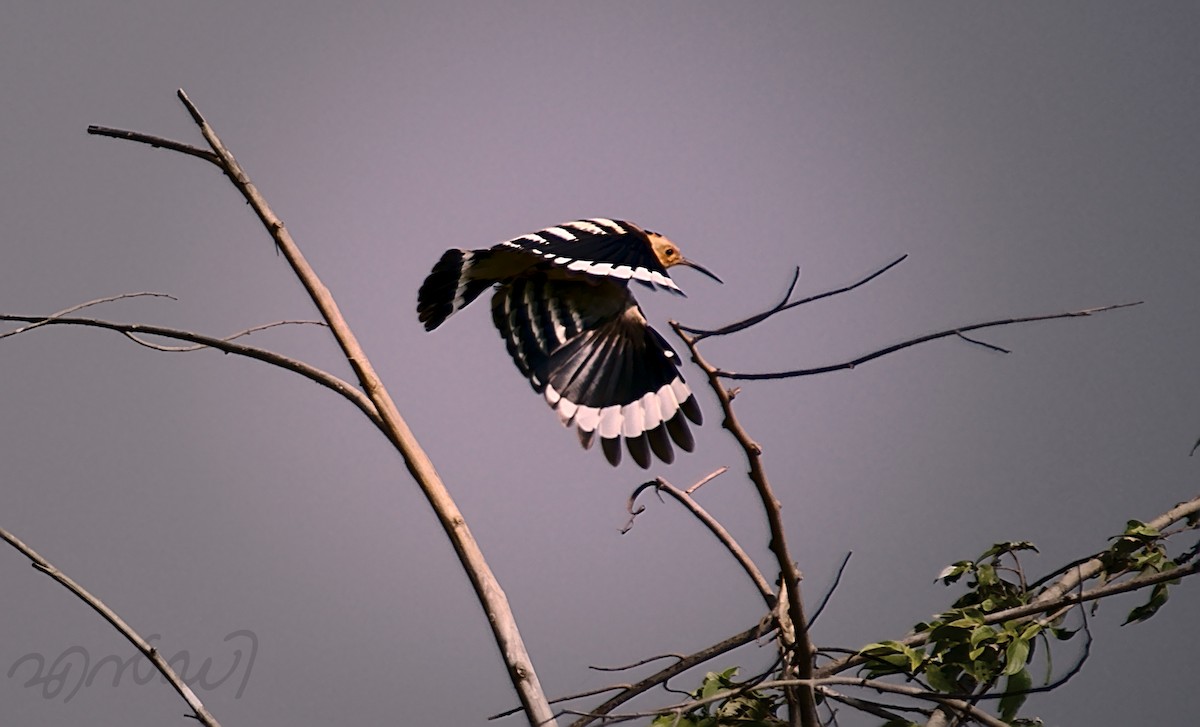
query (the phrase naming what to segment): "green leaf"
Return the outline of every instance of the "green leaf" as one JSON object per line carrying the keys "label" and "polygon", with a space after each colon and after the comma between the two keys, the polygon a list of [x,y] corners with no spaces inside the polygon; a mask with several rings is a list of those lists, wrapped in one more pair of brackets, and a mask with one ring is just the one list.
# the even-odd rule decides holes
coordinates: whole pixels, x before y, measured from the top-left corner
{"label": "green leaf", "polygon": [[978,626],[971,631],[969,642],[972,647],[976,647],[982,642],[992,640],[996,637],[996,630],[991,626],[986,624]]}
{"label": "green leaf", "polygon": [[1159,530],[1136,520],[1128,520],[1124,535],[1147,538],[1157,538],[1161,534]]}
{"label": "green leaf", "polygon": [[977,567],[976,576],[980,586],[985,586],[994,585],[998,579],[995,572],[995,568],[989,564],[984,564]]}
{"label": "green leaf", "polygon": [[1012,722],[1028,697],[1026,693],[1032,686],[1032,680],[1027,670],[1022,669],[1017,672],[1008,676],[1005,688],[1005,696],[1000,700],[999,707],[1001,721]]}
{"label": "green leaf", "polygon": [[1141,622],[1149,619],[1164,605],[1168,598],[1167,583],[1159,583],[1154,586],[1150,597],[1147,603],[1132,609],[1122,625],[1126,625],[1135,622]]}
{"label": "green leaf", "polygon": [[956,680],[947,668],[933,665],[924,670],[926,677],[930,685],[934,690],[946,693],[955,693],[959,691],[959,687]]}
{"label": "green leaf", "polygon": [[1002,673],[1006,676],[1011,676],[1023,670],[1028,659],[1030,646],[1030,641],[1019,639],[1015,639],[1009,643],[1006,653],[1005,660],[1006,660],[1005,667]]}

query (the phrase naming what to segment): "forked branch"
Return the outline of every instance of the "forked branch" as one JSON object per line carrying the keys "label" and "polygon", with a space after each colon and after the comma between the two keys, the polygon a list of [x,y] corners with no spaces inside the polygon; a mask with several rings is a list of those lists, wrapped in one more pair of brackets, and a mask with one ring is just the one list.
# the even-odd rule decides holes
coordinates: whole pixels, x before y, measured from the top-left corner
{"label": "forked branch", "polygon": [[778,611],[782,649],[790,653],[785,663],[785,673],[801,681],[785,689],[792,721],[806,727],[819,727],[813,690],[804,683],[812,677],[814,649],[809,637],[801,589],[801,573],[788,548],[779,499],[775,496],[762,461],[762,450],[742,426],[732,408],[732,395],[719,380],[717,371],[699,352],[696,338],[685,332],[676,321],[669,324],[688,348],[693,362],[703,370],[721,406],[724,416],[723,425],[734,437],[741,447],[749,465],[748,476],[755,486],[765,513],[770,534],[769,548],[775,557],[780,576],[780,602]]}
{"label": "forked branch", "polygon": [[800,268],[796,267],[792,279],[782,300],[778,304],[767,310],[717,329],[708,330],[700,329],[680,325],[680,329],[692,335],[696,343],[708,337],[727,335],[744,330],[756,325],[781,312],[809,303],[829,297],[851,291],[869,282],[882,275],[905,260],[909,256],[905,254],[885,266],[852,284],[794,301],[790,300],[800,277]]}

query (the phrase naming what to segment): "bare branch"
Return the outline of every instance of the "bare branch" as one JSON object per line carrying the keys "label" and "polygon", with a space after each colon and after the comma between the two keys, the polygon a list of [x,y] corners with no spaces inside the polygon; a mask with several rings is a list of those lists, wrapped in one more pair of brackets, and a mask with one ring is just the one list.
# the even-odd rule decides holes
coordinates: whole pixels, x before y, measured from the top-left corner
{"label": "bare branch", "polygon": [[749,629],[710,646],[686,657],[625,689],[620,693],[587,713],[576,713],[581,718],[571,723],[570,727],[584,727],[599,719],[603,719],[619,706],[654,687],[691,668],[753,641],[766,634],[759,624]]}
{"label": "bare branch", "polygon": [[141,297],[158,297],[178,300],[172,296],[164,293],[150,292],[138,292],[134,293],[124,293],[97,299],[76,305],[50,315],[37,318],[35,322],[30,325],[17,328],[0,334],[0,339],[26,332],[47,324],[56,319],[89,307],[119,300]]}
{"label": "bare branch", "polygon": [[[227,342],[261,331],[276,327],[292,325],[315,325],[327,328],[327,324],[322,321],[308,320],[282,320],[245,329],[219,340]],[[186,352],[192,352],[206,349],[208,346],[200,344],[176,347],[159,345],[145,340],[132,333],[124,333],[126,337],[138,344],[154,350],[173,353]]]}
{"label": "bare branch", "polygon": [[[574,694],[556,698],[549,700],[549,704],[558,704],[621,689],[627,689],[632,685],[626,684],[617,684],[581,692]],[[490,721],[499,719],[523,712],[523,707],[517,707],[492,715],[487,718]]]}
{"label": "bare branch", "polygon": [[[753,561],[727,530],[688,493],[720,472],[706,478],[686,492],[676,487],[661,477],[644,485],[654,486],[657,491],[665,492],[686,508],[718,539],[732,555],[752,581],[767,605],[768,610],[776,606],[776,595],[764,576]],[[631,514],[634,499],[645,487],[638,488],[631,497],[629,505]]]}
{"label": "bare branch", "polygon": [[[301,375],[341,395],[353,403],[377,426],[382,428],[383,423],[372,402],[364,394],[351,384],[329,373],[298,360],[267,350],[235,343],[183,330],[143,324],[112,322],[98,319],[53,317],[0,314],[0,320],[33,322],[39,325],[57,325],[91,327],[116,331],[132,338],[140,344],[154,348],[158,347],[136,339],[133,334],[145,334],[192,342],[200,346],[247,357],[267,363]],[[28,326],[23,330],[30,330],[35,326]]]}
{"label": "bare branch", "polygon": [[994,320],[945,330],[911,339],[868,353],[853,360],[814,368],[765,373],[743,373],[719,369],[715,371],[716,375],[724,379],[737,380],[768,380],[801,377],[854,368],[877,358],[923,343],[951,336],[960,336],[966,332],[985,328],[1056,319],[1091,316],[1098,313],[1140,305],[1142,301],[1111,305],[1061,313]]}
{"label": "bare branch", "polygon": [[604,667],[591,665],[587,668],[597,671],[608,672],[625,671],[633,669],[646,664],[665,659],[670,659],[681,660],[687,657],[681,654],[670,653],[652,656],[638,660],[629,664],[610,667]]}
{"label": "bare branch", "polygon": [[907,722],[899,715],[895,713],[899,711],[917,712],[926,715],[932,710],[882,704],[849,696],[828,687],[823,687],[820,692],[827,698],[845,704],[855,709],[883,719],[901,723]]}
{"label": "bare branch", "polygon": [[92,594],[30,547],[7,530],[0,528],[0,539],[4,540],[30,560],[34,568],[45,574],[66,588],[105,619],[146,658],[150,661],[193,711],[192,717],[208,727],[220,727],[219,723],[190,688],[155,648],[100,599]]}
{"label": "bare branch", "polygon": [[690,496],[703,486],[717,477],[728,471],[728,466],[722,466],[705,476],[689,487],[684,492]]}
{"label": "bare branch", "polygon": [[836,590],[840,584],[841,579],[852,555],[852,552],[848,552],[844,558],[837,571],[833,582],[812,615],[809,620],[809,626],[816,622]]}
{"label": "bare branch", "polygon": [[[814,648],[809,637],[800,585],[801,575],[788,549],[779,500],[775,497],[762,462],[762,448],[749,435],[741,425],[732,408],[732,396],[718,378],[717,371],[699,353],[696,339],[685,332],[676,321],[669,321],[672,328],[689,349],[693,361],[704,371],[724,413],[723,427],[733,435],[743,450],[749,465],[748,475],[754,484],[767,517],[770,534],[769,548],[775,556],[781,580],[779,601],[787,604],[786,614],[794,632],[795,644],[786,643],[791,636],[787,624],[781,622],[780,631],[784,638],[783,648],[790,649],[794,646],[794,656],[784,668],[789,675],[793,671],[802,680],[811,679]],[[798,689],[784,690],[788,698],[790,718],[804,727],[819,727],[813,690],[802,686]]]}
{"label": "bare branch", "polygon": [[985,342],[981,340],[970,337],[960,332],[956,332],[959,338],[965,341],[1006,355],[1012,352],[1010,350],[996,345]]}
{"label": "bare branch", "polygon": [[87,129],[88,134],[132,141],[149,145],[155,148],[163,148],[198,157],[219,167],[221,164],[216,154],[212,152],[168,139],[131,131],[116,129],[94,125],[90,125]]}
{"label": "bare branch", "polygon": [[796,301],[788,302],[798,281],[800,274],[800,267],[796,268],[792,279],[782,301],[770,309],[745,319],[714,330],[704,330],[682,326],[678,328],[692,335],[697,342],[711,336],[727,335],[747,329],[779,313],[804,304],[853,290],[873,280],[905,260],[907,253],[882,268],[853,284]]}
{"label": "bare branch", "polygon": [[408,469],[426,497],[453,546],[481,604],[512,683],[532,724],[550,727],[557,724],[518,629],[515,618],[507,598],[467,525],[466,521],[427,455],[420,446],[342,314],[332,295],[309,264],[281,220],[277,217],[235,158],[184,91],[179,88],[177,95],[209,144],[219,165],[256,213],[325,320],[382,421],[382,429],[402,456]]}

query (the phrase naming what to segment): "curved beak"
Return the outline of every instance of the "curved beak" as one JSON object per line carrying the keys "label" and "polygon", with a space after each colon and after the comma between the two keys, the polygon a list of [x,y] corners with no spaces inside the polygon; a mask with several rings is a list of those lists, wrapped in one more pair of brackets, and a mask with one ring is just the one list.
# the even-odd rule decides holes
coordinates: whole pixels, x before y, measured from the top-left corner
{"label": "curved beak", "polygon": [[719,283],[723,285],[723,281],[718,276],[699,264],[685,258],[680,260],[675,264],[684,265],[695,269]]}

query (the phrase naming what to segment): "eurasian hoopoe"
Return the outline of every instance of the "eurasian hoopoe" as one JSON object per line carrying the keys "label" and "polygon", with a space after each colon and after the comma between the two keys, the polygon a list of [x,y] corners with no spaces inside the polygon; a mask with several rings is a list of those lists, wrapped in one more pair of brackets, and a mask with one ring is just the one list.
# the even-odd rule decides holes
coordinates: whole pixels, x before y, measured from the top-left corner
{"label": "eurasian hoopoe", "polygon": [[590,448],[598,433],[606,459],[615,467],[621,460],[620,438],[624,438],[632,458],[643,468],[649,467],[651,451],[667,464],[675,459],[670,440],[689,453],[695,445],[686,420],[701,424],[701,411],[678,369],[679,357],[648,323],[628,286],[630,280],[684,295],[666,272],[673,265],[687,265],[720,282],[714,274],[683,257],[677,246],[665,237],[626,221],[593,218],[573,221],[505,241],[487,250],[447,250],[419,289],[417,312],[429,332],[494,285],[498,287],[492,299],[493,319],[516,366],[568,427],[574,423],[584,449]]}

